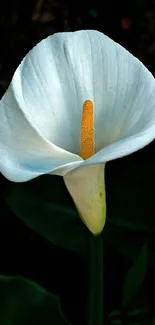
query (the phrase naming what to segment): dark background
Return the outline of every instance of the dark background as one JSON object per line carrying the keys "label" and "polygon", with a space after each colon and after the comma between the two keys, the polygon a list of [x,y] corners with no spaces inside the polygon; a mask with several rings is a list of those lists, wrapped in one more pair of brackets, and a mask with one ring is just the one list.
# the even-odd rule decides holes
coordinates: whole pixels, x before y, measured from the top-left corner
{"label": "dark background", "polygon": [[19,64],[21,60],[25,55],[37,42],[51,34],[56,32],[80,30],[81,29],[96,29],[103,32],[122,45],[136,56],[154,73],[155,69],[155,0],[106,0],[108,1],[94,0],[86,1],[80,0],[76,1],[70,0],[66,1],[62,0],[33,0],[29,1],[11,0],[1,1],[0,16],[0,38],[1,42],[0,61],[0,94],[2,95],[6,89],[14,71]]}
{"label": "dark background", "polygon": [[[83,29],[96,29],[106,34],[114,40],[118,42],[136,56],[155,74],[155,0],[132,0],[128,1],[112,0],[103,1],[95,0],[86,1],[35,0],[28,1],[10,0],[2,0],[0,10],[0,96],[2,96],[6,90],[14,72],[22,59],[34,45],[47,36],[56,32],[69,31],[73,31]],[[62,303],[62,307],[66,316],[71,320],[73,324],[86,324],[85,314],[86,284],[87,272],[86,261],[81,256],[72,253],[64,249],[54,246],[46,241],[29,229],[20,221],[19,221],[6,204],[4,200],[9,191],[10,183],[1,176],[0,179],[1,193],[0,218],[0,245],[1,249],[0,268],[0,273],[13,275],[18,274],[34,280],[44,287],[59,295]],[[126,266],[126,261],[122,261],[119,255],[110,248],[105,256],[105,273],[111,280],[107,291],[106,302],[106,313],[113,309],[119,308],[119,290],[121,283],[122,275]],[[114,256],[112,261],[110,256]],[[108,295],[108,291],[113,293]]]}

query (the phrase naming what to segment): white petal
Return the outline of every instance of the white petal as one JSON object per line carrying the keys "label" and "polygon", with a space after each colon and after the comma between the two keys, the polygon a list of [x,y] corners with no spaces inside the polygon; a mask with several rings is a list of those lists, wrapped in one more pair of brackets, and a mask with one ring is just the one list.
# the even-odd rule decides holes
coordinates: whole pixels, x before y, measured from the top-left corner
{"label": "white petal", "polygon": [[[0,106],[0,171],[8,178],[15,181],[21,181],[30,179],[47,172],[57,173],[63,175],[72,168],[79,166],[83,160],[79,157],[81,112],[83,103],[86,99],[93,100],[95,107],[95,141],[97,154],[83,163],[86,164],[107,161],[130,153],[144,146],[154,139],[155,109],[155,82],[153,77],[143,65],[123,48],[101,33],[89,30],[70,33],[57,33],[38,44],[24,59],[14,75],[11,85],[1,101]],[[116,144],[98,151],[114,142]]]}
{"label": "white petal", "polygon": [[[81,117],[82,105],[88,94],[87,88],[91,86],[89,90],[89,97],[93,92],[93,84],[92,79],[88,82],[89,76],[87,76],[87,72],[89,73],[91,62],[86,67],[87,57],[87,53],[84,53],[85,32],[75,32],[73,33],[58,33],[49,37],[41,42],[28,53],[15,73],[12,82],[12,89],[15,102],[20,108],[31,120],[36,129],[49,141],[57,146],[75,154],[79,155]],[[83,69],[85,65],[85,71]]]}
{"label": "white petal", "polygon": [[64,175],[68,170],[72,170],[73,167],[77,167],[81,163],[82,159],[78,156],[62,149],[56,146],[43,137],[37,129],[35,129],[35,123],[31,120],[31,116],[26,115],[16,103],[11,87],[1,101],[0,108],[0,170],[2,174],[10,180],[20,182],[29,180],[43,174],[51,172],[55,173],[58,175]]}
{"label": "white petal", "polygon": [[64,177],[64,181],[69,192],[73,199],[73,200],[81,218],[88,228],[93,234],[99,234],[102,230],[105,224],[106,212],[105,186],[104,183],[104,164],[98,165],[90,166],[82,168],[78,168],[68,173]]}
{"label": "white petal", "polygon": [[72,72],[72,68],[68,66],[68,61],[64,41],[64,34],[57,34],[39,43],[24,59],[16,71],[10,86],[0,103],[0,171],[9,179],[13,181],[23,181],[31,179],[39,175],[52,172],[54,174],[63,175],[74,167],[78,166],[82,159],[76,154],[79,149],[79,135],[80,119],[77,115],[78,100],[76,94],[76,87],[71,76]]}
{"label": "white petal", "polygon": [[92,157],[87,161],[82,164],[96,163],[104,162],[124,156],[144,147],[155,138],[155,80],[151,73],[147,70],[141,62],[118,44],[114,42],[104,35],[95,31],[87,31],[85,42],[85,51],[91,52],[92,69],[89,75],[93,82],[93,96],[95,115],[95,144],[97,154]]}
{"label": "white petal", "polygon": [[155,135],[155,130],[154,125],[146,130],[144,128],[144,131],[136,134],[130,137],[127,137],[108,146],[102,149],[94,155],[88,159],[83,162],[82,163],[79,167],[84,166],[88,166],[90,165],[103,163],[104,164],[109,161],[126,156],[144,147],[148,144],[154,139]]}

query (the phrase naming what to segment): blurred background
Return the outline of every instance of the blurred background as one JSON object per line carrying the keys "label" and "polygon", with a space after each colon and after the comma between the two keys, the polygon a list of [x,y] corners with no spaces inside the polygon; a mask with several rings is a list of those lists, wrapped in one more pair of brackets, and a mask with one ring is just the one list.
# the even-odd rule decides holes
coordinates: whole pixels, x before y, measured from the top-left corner
{"label": "blurred background", "polygon": [[[88,0],[80,0],[76,1],[72,0],[33,0],[29,1],[13,0],[1,0],[0,17],[0,97],[4,94],[10,82],[14,72],[20,62],[30,49],[41,40],[54,33],[72,31],[83,29],[96,29],[104,33],[123,46],[142,61],[151,72],[155,75],[155,0]],[[0,246],[2,247],[1,258],[0,274],[19,274],[35,281],[44,287],[60,296],[63,310],[68,319],[74,324],[86,324],[85,314],[86,284],[86,261],[79,256],[52,245],[24,225],[12,212],[6,204],[4,200],[9,190],[9,182],[0,175],[1,192],[0,201]],[[126,262],[122,260],[118,254],[108,247],[108,253],[105,257],[107,266],[104,274],[110,277],[110,281],[107,285],[107,292],[112,290],[112,295],[106,297],[106,313],[113,309],[119,308],[119,296],[118,291],[121,285],[122,275],[126,266]],[[113,276],[113,270],[115,270],[115,276]],[[110,256],[114,256],[112,260]]]}
{"label": "blurred background", "polygon": [[2,95],[6,89],[14,71],[24,56],[37,42],[51,34],[64,31],[73,31],[83,29],[96,29],[103,32],[122,45],[141,60],[154,74],[155,71],[155,0],[88,0],[80,0],[76,1],[70,0],[33,0],[29,1],[11,0],[1,1],[0,20],[0,38],[1,42],[0,61],[0,95]]}

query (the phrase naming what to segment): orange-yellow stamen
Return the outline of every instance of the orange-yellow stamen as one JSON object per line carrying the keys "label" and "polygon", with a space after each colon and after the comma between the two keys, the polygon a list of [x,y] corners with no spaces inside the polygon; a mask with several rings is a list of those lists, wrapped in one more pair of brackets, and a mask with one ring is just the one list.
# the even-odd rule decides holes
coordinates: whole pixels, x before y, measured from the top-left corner
{"label": "orange-yellow stamen", "polygon": [[87,159],[92,156],[95,152],[94,130],[94,110],[92,101],[88,100],[86,100],[83,105],[82,116],[81,126],[80,151],[80,155],[83,159]]}

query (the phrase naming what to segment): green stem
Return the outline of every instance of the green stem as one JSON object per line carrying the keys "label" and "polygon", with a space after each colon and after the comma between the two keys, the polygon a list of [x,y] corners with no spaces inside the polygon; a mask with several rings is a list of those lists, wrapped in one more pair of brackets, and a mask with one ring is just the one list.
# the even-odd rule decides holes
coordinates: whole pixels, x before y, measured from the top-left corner
{"label": "green stem", "polygon": [[92,235],[91,234],[89,241],[89,262],[88,266],[89,270],[88,269],[89,275],[89,279],[88,286],[89,284],[88,296],[89,294],[88,301],[89,301],[88,308],[88,325],[103,325],[103,242],[101,236],[96,237]]}

